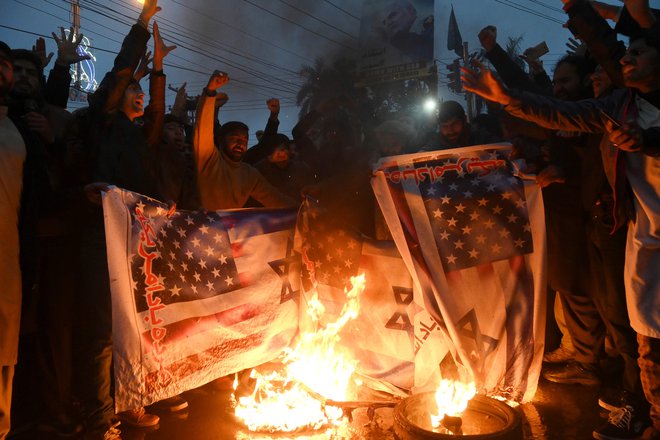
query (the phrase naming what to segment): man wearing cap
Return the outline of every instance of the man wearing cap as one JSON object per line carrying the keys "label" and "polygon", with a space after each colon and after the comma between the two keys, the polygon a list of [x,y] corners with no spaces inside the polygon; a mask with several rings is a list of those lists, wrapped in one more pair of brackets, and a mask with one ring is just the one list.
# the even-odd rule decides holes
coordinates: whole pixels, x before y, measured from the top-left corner
{"label": "man wearing cap", "polygon": [[12,384],[14,369],[17,359],[21,301],[21,278],[19,264],[18,215],[23,177],[23,165],[26,154],[25,144],[21,135],[17,128],[7,116],[7,98],[13,83],[13,66],[11,50],[4,42],[0,42],[0,219],[0,282],[2,286],[2,294],[0,294],[0,439],[6,438],[10,425],[10,412]]}
{"label": "man wearing cap", "polygon": [[215,147],[213,136],[215,97],[219,88],[228,82],[227,75],[216,70],[212,75],[199,100],[193,141],[195,161],[197,166],[199,190],[203,207],[208,210],[218,210],[242,208],[250,196],[265,207],[276,208],[297,206],[297,202],[283,194],[274,187],[253,167],[241,161],[247,151],[248,129],[246,124],[236,121],[231,121],[223,124],[218,133],[219,149]]}

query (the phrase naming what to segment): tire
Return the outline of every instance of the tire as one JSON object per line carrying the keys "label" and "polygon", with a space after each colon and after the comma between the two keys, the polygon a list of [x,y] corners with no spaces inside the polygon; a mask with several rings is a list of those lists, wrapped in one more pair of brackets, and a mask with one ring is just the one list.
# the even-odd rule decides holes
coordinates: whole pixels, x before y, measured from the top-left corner
{"label": "tire", "polygon": [[467,435],[456,435],[437,433],[419,426],[411,421],[408,416],[417,409],[426,407],[434,400],[434,393],[430,392],[412,396],[399,403],[394,411],[394,430],[396,437],[400,440],[441,440],[445,439],[478,440],[523,440],[521,417],[518,411],[510,407],[504,403],[488,397],[477,395],[470,401],[467,411],[484,414],[499,420],[503,426],[495,432],[490,433]]}

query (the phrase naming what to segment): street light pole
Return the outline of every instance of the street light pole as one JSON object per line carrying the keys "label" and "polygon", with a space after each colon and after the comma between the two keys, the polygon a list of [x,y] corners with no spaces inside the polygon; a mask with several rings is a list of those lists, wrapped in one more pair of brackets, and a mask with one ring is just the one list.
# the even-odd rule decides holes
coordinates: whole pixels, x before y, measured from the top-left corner
{"label": "street light pole", "polygon": [[[74,38],[77,40],[80,33],[80,0],[71,0],[71,14],[72,26],[74,34]],[[80,63],[76,63],[75,70],[75,80],[74,87],[78,92],[81,88],[81,80],[80,82],[81,74],[81,68]]]}

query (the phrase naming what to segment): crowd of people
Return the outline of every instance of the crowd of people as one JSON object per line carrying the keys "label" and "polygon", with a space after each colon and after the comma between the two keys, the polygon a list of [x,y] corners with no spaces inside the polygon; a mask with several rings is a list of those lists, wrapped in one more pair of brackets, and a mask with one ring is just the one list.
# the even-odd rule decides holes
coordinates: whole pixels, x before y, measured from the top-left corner
{"label": "crowd of people", "polygon": [[[588,0],[563,0],[569,28],[583,43],[558,61],[550,79],[539,58],[525,52],[526,70],[497,43],[497,29],[489,24],[478,35],[490,69],[476,59],[461,71],[466,90],[484,97],[488,110],[469,123],[461,103],[444,101],[433,124],[415,125],[408,116],[392,114],[390,120],[358,120],[342,96],[326,96],[296,124],[291,138],[278,132],[279,100],[267,100],[268,119],[257,144],[248,149],[249,127],[241,121],[222,121],[222,107],[229,97],[219,90],[230,80],[226,73],[213,71],[198,100],[194,119],[189,118],[185,85],[180,88],[172,111],[166,114],[164,59],[175,47],[166,45],[153,18],[159,10],[156,0],[145,0],[142,12],[125,39],[113,65],[83,109],[67,112],[71,66],[85,58],[75,50],[81,38],[53,34],[59,52],[46,80],[44,69],[50,60],[41,53],[0,44],[0,277],[0,440],[10,434],[10,413],[15,428],[31,423],[66,437],[84,431],[85,438],[120,438],[118,422],[141,427],[157,425],[159,417],[140,408],[115,415],[112,394],[112,348],[111,305],[101,195],[113,185],[158,199],[181,209],[221,210],[248,207],[296,207],[304,194],[319,200],[349,227],[381,240],[390,238],[370,189],[370,166],[379,157],[507,141],[512,143],[512,157],[542,188],[546,216],[549,308],[562,334],[560,345],[545,355],[544,377],[553,382],[594,386],[600,384],[608,358],[619,360],[618,383],[604,388],[598,403],[611,413],[606,424],[593,430],[596,439],[660,439],[660,25],[647,0],[627,0],[620,7]],[[188,403],[180,395],[157,403],[171,411],[182,410]],[[147,42],[154,37],[152,67],[147,67]],[[140,80],[149,75],[148,106]],[[629,36],[627,48],[618,35]]]}

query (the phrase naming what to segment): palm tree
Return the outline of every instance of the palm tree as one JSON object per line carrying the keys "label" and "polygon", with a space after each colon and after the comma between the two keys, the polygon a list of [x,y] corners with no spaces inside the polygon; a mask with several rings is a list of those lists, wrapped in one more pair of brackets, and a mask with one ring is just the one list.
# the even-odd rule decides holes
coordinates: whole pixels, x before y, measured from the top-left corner
{"label": "palm tree", "polygon": [[321,77],[325,68],[324,61],[322,58],[317,58],[315,61],[313,66],[309,65],[303,65],[299,72],[300,75],[305,81],[296,95],[296,104],[301,107],[299,114],[300,118],[310,112],[315,105],[321,92]]}
{"label": "palm tree", "polygon": [[521,49],[520,45],[523,39],[523,35],[516,37],[509,37],[506,45],[505,50],[509,57],[524,70],[525,70],[526,65],[523,59],[520,57],[521,53]]}
{"label": "palm tree", "polygon": [[301,118],[312,110],[320,100],[327,98],[350,97],[355,96],[355,61],[345,58],[340,58],[333,63],[332,67],[327,67],[323,59],[317,58],[313,66],[305,65],[301,67],[300,74],[305,80],[296,96],[296,102],[301,108],[299,115]]}

